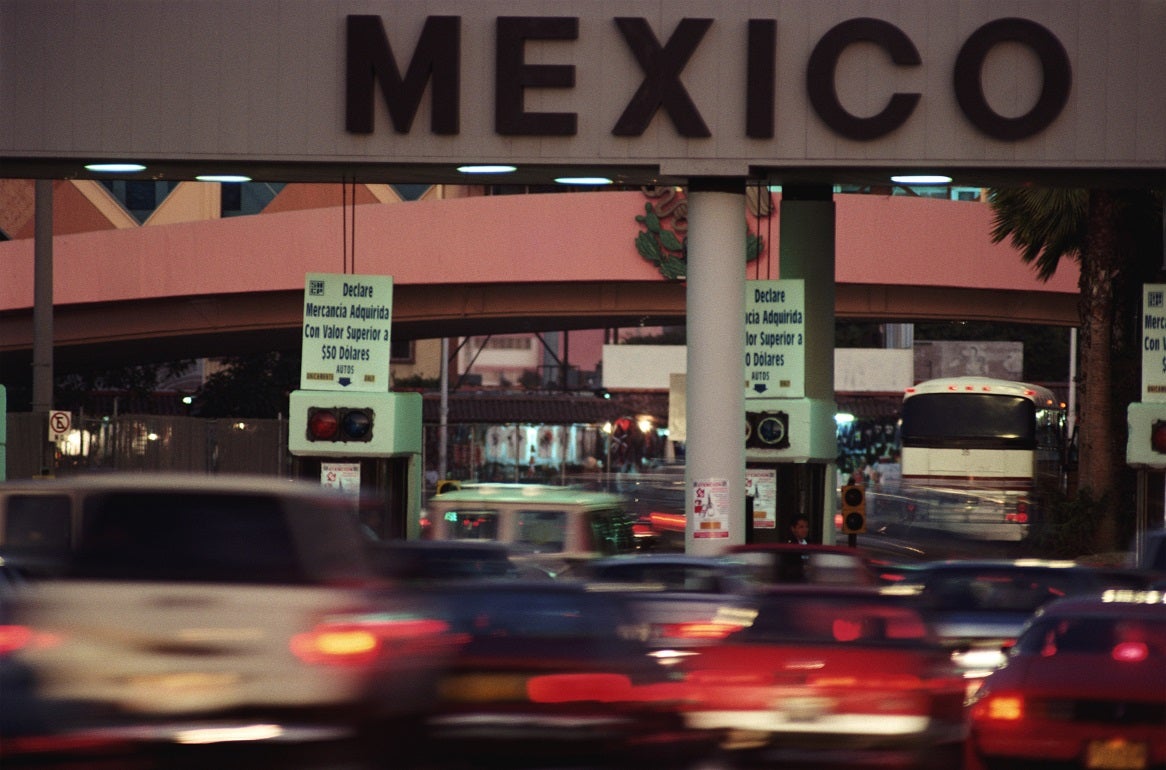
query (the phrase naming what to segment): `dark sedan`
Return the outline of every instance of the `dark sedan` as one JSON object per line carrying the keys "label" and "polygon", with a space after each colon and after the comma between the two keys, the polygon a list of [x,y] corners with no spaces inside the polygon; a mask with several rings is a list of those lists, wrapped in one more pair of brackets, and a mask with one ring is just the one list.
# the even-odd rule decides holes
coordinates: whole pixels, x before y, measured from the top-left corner
{"label": "dark sedan", "polygon": [[687,767],[715,748],[715,736],[686,730],[683,717],[677,710],[669,672],[644,642],[645,632],[622,594],[608,590],[596,591],[583,582],[493,581],[431,587],[427,595],[437,613],[462,637],[463,645],[440,685],[438,705],[424,727],[425,755],[433,761],[459,767],[536,765],[540,767],[634,764],[674,768]]}

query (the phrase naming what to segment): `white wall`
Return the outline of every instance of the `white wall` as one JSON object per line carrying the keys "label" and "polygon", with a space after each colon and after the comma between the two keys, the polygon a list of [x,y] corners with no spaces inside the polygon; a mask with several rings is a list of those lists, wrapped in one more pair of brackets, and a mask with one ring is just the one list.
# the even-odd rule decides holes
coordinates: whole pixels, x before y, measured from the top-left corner
{"label": "white wall", "polygon": [[834,375],[834,388],[836,392],[856,393],[861,392],[900,392],[914,384],[914,355],[912,349],[880,349],[838,348],[834,351],[835,364]]}
{"label": "white wall", "polygon": [[[603,345],[603,386],[609,389],[649,389],[668,390],[670,386],[670,375],[686,373],[686,347],[661,345]],[[891,349],[835,349],[835,390],[841,392],[900,392],[913,384],[913,350]]]}
{"label": "white wall", "polygon": [[667,391],[670,386],[670,374],[686,372],[687,356],[686,346],[672,345],[603,345],[602,385],[607,389],[662,390]]}

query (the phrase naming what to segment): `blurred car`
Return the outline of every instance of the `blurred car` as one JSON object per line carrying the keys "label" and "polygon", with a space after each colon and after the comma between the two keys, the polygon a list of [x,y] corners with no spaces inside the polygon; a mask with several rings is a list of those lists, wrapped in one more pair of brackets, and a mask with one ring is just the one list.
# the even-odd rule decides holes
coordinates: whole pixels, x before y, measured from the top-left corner
{"label": "blurred car", "polygon": [[1004,667],[988,676],[970,704],[971,725],[966,764],[969,770],[1022,767],[1071,767],[1104,770],[1143,770],[1166,767],[1166,596],[1160,591],[1115,589],[1096,597],[1072,597],[1052,602],[1039,609],[1011,649]]}
{"label": "blurred car", "polygon": [[601,558],[579,563],[566,573],[567,576],[593,582],[622,583],[633,589],[645,589],[673,593],[734,594],[743,592],[749,588],[744,568],[735,562],[721,558],[669,553],[642,553]]}
{"label": "blurred car", "polygon": [[990,559],[986,560],[950,560],[916,565],[903,573],[903,578],[897,585],[904,593],[915,596],[922,611],[967,678],[972,691],[980,680],[1004,663],[1004,647],[1013,642],[1034,612],[1048,602],[1067,596],[1093,594],[1098,595],[1108,587],[1129,587],[1124,576],[1105,570],[1098,570],[1069,561],[1025,559]]}
{"label": "blurred car", "polygon": [[726,558],[744,565],[747,576],[754,583],[765,585],[800,583],[858,585],[873,585],[880,581],[860,551],[853,548],[813,544],[777,543],[754,543],[731,546],[727,549]]}
{"label": "blurred car", "polygon": [[593,590],[584,582],[494,581],[430,587],[424,591],[437,612],[465,641],[440,684],[438,705],[426,722],[423,753],[430,761],[462,767],[494,767],[526,765],[579,767],[634,763],[644,766],[684,768],[715,748],[716,740],[708,734],[687,731],[669,687],[669,671],[644,643],[640,626],[622,594]]}
{"label": "blurred car", "polygon": [[368,565],[366,541],[348,500],[317,486],[267,478],[156,474],[113,474],[43,483],[80,499],[78,528],[63,576],[33,581],[12,599],[10,662],[29,672],[45,730],[5,738],[5,758],[74,751],[75,745],[116,737],[134,742],[147,754],[200,743],[269,748],[272,753],[322,744],[374,745],[393,724],[412,719],[430,706],[433,686],[449,638],[444,623],[426,616],[416,600],[378,579]]}
{"label": "blurred car", "polygon": [[369,546],[373,570],[381,576],[401,582],[447,580],[512,579],[522,576],[535,577],[529,570],[524,570],[511,559],[509,549],[501,543],[472,541],[440,541],[391,540],[371,542]]}
{"label": "blurred car", "polygon": [[427,501],[422,522],[422,539],[441,541],[489,541],[501,543],[510,549],[511,556],[517,563],[540,565],[552,575],[577,560],[636,551],[633,529],[636,520],[626,510],[625,499],[619,495],[577,488],[536,484],[484,483],[462,485],[457,489],[434,496]]}
{"label": "blurred car", "polygon": [[752,620],[750,585],[743,565],[729,559],[670,553],[640,553],[592,560],[576,564],[563,575],[587,581],[597,590],[601,588],[624,593],[650,645],[657,647],[681,647],[706,643],[720,639]]}
{"label": "blurred car", "polygon": [[1145,533],[1141,549],[1137,556],[1137,567],[1150,573],[1157,578],[1166,579],[1166,529],[1157,529]]}
{"label": "blurred car", "polygon": [[674,664],[687,686],[687,722],[690,728],[722,731],[735,765],[802,766],[957,767],[966,731],[963,682],[945,650],[935,641],[918,609],[872,587],[787,585],[772,587],[757,597],[755,621],[717,644],[692,650]]}

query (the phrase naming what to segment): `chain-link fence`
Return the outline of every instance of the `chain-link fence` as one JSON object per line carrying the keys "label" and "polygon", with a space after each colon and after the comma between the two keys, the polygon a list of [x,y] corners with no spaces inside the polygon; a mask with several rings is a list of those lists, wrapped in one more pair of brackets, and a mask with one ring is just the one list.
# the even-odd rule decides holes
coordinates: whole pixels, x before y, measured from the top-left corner
{"label": "chain-link fence", "polygon": [[273,475],[290,475],[290,459],[287,449],[287,421],[282,419],[215,419],[154,415],[122,415],[114,417],[80,417],[73,429],[54,443],[50,460],[44,452],[48,428],[43,414],[13,413],[7,416],[7,479],[30,478],[47,473],[57,475],[99,471],[174,471],[214,473],[249,473]]}
{"label": "chain-link fence", "polygon": [[[7,479],[108,471],[166,471],[208,473],[245,473],[292,476],[292,459],[287,449],[287,419],[213,419],[166,415],[77,416],[72,430],[54,442],[49,442],[46,416],[33,413],[8,414]],[[446,478],[467,481],[537,482],[555,484],[585,483],[591,485],[613,476],[602,471],[612,465],[602,429],[593,425],[529,425],[464,424],[447,426]],[[439,466],[440,426],[426,424],[423,435],[423,461],[428,489],[435,485]],[[52,448],[51,459],[44,456],[46,441]]]}

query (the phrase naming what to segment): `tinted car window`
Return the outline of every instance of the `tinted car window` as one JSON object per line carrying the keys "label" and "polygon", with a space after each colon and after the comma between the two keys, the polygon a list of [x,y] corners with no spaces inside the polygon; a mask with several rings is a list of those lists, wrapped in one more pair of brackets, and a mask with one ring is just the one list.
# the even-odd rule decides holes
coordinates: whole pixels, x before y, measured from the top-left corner
{"label": "tinted car window", "polygon": [[789,595],[785,596],[767,596],[757,606],[757,615],[752,625],[732,635],[733,642],[833,644],[859,643],[864,644],[915,645],[931,642],[931,638],[925,623],[915,610],[898,602],[871,597]]}
{"label": "tinted car window", "polygon": [[460,510],[445,512],[440,526],[443,526],[446,539],[459,540],[496,540],[498,536],[498,512],[494,510]]}
{"label": "tinted car window", "polygon": [[280,501],[268,496],[217,494],[172,494],[149,492],[123,492],[91,496],[84,505],[82,538],[75,557],[72,574],[79,577],[138,580],[268,583],[299,583],[305,581]]}
{"label": "tinted car window", "polygon": [[553,639],[601,639],[615,637],[627,615],[626,610],[613,595],[604,593],[516,591],[467,591],[450,598],[449,604],[456,618],[456,625],[475,636],[500,638],[513,637]]}
{"label": "tinted car window", "polygon": [[591,533],[594,543],[594,550],[607,555],[611,555],[629,552],[635,549],[634,541],[633,524],[629,516],[621,511],[597,511],[591,514]]}
{"label": "tinted car window", "polygon": [[942,570],[928,577],[924,589],[925,604],[928,608],[941,611],[999,611],[1027,613],[1034,611],[1048,601],[1078,592],[1088,587],[1086,576],[1066,570],[986,570]]}
{"label": "tinted car window", "polygon": [[64,495],[28,495],[12,494],[7,499],[3,544],[6,549],[15,552],[39,553],[66,550],[71,544],[71,499]]}
{"label": "tinted car window", "polygon": [[517,514],[517,531],[514,543],[523,550],[552,553],[563,551],[566,534],[567,513],[563,510],[519,510]]}
{"label": "tinted car window", "polygon": [[1166,655],[1166,620],[1158,621],[1145,618],[1128,618],[1085,616],[1077,617],[1058,617],[1054,616],[1037,621],[1018,641],[1015,647],[1016,654],[1039,655],[1046,658],[1061,653],[1109,653],[1121,644],[1143,644],[1149,653],[1156,656]]}
{"label": "tinted car window", "polygon": [[444,546],[447,541],[427,541],[441,543],[442,547],[431,547],[410,541],[406,543],[396,542],[383,542],[375,544],[373,548],[376,569],[382,575],[396,579],[432,580],[478,578],[501,578],[514,576],[515,568],[506,551],[473,547],[478,544]]}
{"label": "tinted car window", "polygon": [[701,565],[661,564],[644,561],[631,561],[626,563],[601,565],[594,566],[588,573],[589,578],[597,581],[645,584],[658,584],[665,590],[673,592],[698,592],[711,593],[721,590],[721,571],[713,567]]}

